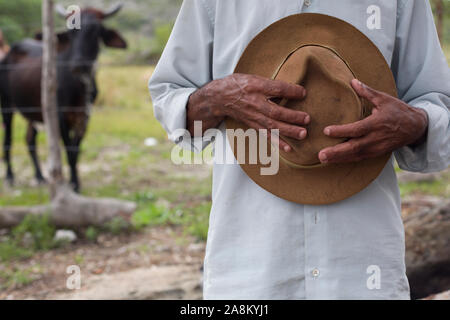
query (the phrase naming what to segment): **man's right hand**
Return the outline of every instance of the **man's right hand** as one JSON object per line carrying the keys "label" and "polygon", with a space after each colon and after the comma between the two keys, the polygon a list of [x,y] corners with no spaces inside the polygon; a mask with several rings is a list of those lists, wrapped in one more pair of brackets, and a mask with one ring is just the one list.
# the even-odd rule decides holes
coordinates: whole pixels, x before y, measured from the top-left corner
{"label": "man's right hand", "polygon": [[[229,117],[239,121],[254,129],[267,129],[270,140],[270,130],[278,129],[281,135],[300,140],[304,139],[307,135],[307,131],[303,126],[310,122],[310,116],[304,112],[292,110],[276,104],[270,100],[275,98],[301,100],[306,96],[306,90],[301,86],[280,81],[267,79],[259,76],[242,74],[234,74],[225,78],[213,81],[201,88],[191,96],[188,106],[188,122],[201,121],[202,116],[195,114],[195,106],[208,105],[212,116],[217,119],[223,119]],[[281,139],[278,146],[287,152],[291,151],[290,145]],[[199,106],[198,110],[205,109]]]}

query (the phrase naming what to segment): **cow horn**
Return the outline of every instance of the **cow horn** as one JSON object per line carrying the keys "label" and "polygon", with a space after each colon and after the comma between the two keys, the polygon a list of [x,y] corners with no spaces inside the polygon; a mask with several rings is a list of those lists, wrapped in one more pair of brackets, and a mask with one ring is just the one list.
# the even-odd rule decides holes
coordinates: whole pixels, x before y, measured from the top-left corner
{"label": "cow horn", "polygon": [[124,5],[120,3],[118,4],[109,10],[105,12],[104,13],[104,19],[110,18],[111,17],[118,13],[121,10],[123,6]]}
{"label": "cow horn", "polygon": [[59,3],[57,5],[56,3],[55,10],[58,14],[59,15],[64,18],[67,18],[67,13],[65,8],[64,7],[64,6]]}

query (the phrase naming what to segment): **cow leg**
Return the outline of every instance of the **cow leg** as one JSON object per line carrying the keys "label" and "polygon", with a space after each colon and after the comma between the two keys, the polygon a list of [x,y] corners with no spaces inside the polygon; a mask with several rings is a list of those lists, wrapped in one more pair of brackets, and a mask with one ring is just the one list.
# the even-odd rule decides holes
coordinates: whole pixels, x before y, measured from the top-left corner
{"label": "cow leg", "polygon": [[61,134],[65,147],[70,170],[71,177],[70,182],[75,192],[80,192],[80,184],[78,176],[77,165],[78,160],[79,156],[79,148],[82,137],[77,137],[70,129],[63,117],[61,115],[60,119],[61,129]]}
{"label": "cow leg", "polygon": [[79,156],[80,151],[79,153],[80,142],[73,138],[70,142],[70,146],[66,147],[69,166],[70,166],[71,180],[70,179],[71,184],[73,187],[75,192],[79,192],[81,187],[80,184],[78,175],[77,164]]}
{"label": "cow leg", "polygon": [[73,151],[69,156],[69,161],[71,172],[71,181],[74,186],[74,191],[79,192],[81,188],[80,182],[78,177],[78,173],[77,164],[79,159],[80,151],[81,138],[77,137],[75,137],[72,141],[72,145]]}
{"label": "cow leg", "polygon": [[36,129],[30,121],[28,125],[26,137],[26,140],[30,156],[32,160],[35,170],[35,176],[39,184],[44,183],[46,182],[42,174],[40,167],[39,160],[37,156],[37,150],[36,141],[37,131]]}
{"label": "cow leg", "polygon": [[3,149],[4,159],[6,166],[7,171],[6,172],[6,179],[9,184],[13,186],[14,180],[14,175],[12,170],[11,161],[11,156],[10,151],[11,153],[12,137],[12,125],[13,115],[10,104],[6,100],[6,99],[2,97],[2,115],[4,130],[4,140]]}

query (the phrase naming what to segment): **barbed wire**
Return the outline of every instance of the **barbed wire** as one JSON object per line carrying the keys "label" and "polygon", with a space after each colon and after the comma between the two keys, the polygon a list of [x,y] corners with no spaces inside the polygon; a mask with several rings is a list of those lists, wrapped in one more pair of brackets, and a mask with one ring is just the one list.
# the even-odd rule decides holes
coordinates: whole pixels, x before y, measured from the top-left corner
{"label": "barbed wire", "polygon": [[[58,107],[58,111],[70,113],[75,113],[79,112],[82,113],[86,112],[85,108],[89,108],[90,112],[98,112],[106,110],[111,111],[123,110],[123,106],[111,106],[91,104],[92,105],[75,107],[71,106],[63,107]],[[38,113],[42,111],[42,108],[39,106],[28,106],[23,107],[3,108],[0,107],[0,109],[4,114],[10,113],[25,113],[23,114],[32,113]],[[129,112],[129,109],[125,111]],[[144,102],[149,102],[148,100]]]}
{"label": "barbed wire", "polygon": [[[111,106],[99,105],[91,104],[93,105],[79,106],[58,106],[58,111],[64,113],[86,113],[87,109],[91,109],[88,111],[94,111],[94,112],[98,109],[106,109],[110,110],[121,109],[123,108],[120,106]],[[0,109],[3,114],[19,113],[24,114],[41,113],[42,111],[41,106],[29,106],[2,107],[0,103]],[[139,63],[95,63],[95,69],[102,67],[102,68],[106,67],[151,67],[151,64]],[[25,66],[19,66],[12,64],[4,64],[0,66],[0,70],[26,69],[28,70],[32,68]],[[68,66],[71,64],[69,63],[59,63],[59,65]]]}
{"label": "barbed wire", "polygon": [[[25,114],[39,113],[43,112],[41,107],[19,107],[17,108],[0,108],[2,114],[20,113]],[[58,107],[58,111],[62,112],[63,113],[86,113],[86,108],[89,108],[89,106],[81,106],[79,107]]]}
{"label": "barbed wire", "polygon": [[[119,141],[115,144],[98,146],[95,147],[83,146],[83,142],[79,147],[71,146],[66,146],[62,144],[64,151],[77,152],[75,151],[86,152],[103,152],[107,153],[109,150],[113,150],[118,148],[122,148],[125,146],[130,147],[130,152],[136,150],[136,146],[133,146],[133,143],[140,142],[143,147],[145,147],[145,139],[141,141],[138,139],[133,139],[133,141]],[[19,142],[15,141],[15,143],[5,147],[3,144],[4,135],[0,135],[0,155],[5,151],[36,151],[41,150],[42,154],[46,154],[44,145],[38,146],[28,146],[24,143],[26,139],[26,134],[23,135],[24,139],[23,142]],[[129,111],[122,108],[124,107],[117,106],[113,106],[95,105],[92,109],[91,113],[102,112],[106,110],[111,111],[115,111],[122,110],[127,113]],[[35,126],[39,133],[45,134],[45,130],[42,130],[44,125],[41,121],[37,127]],[[27,157],[30,155],[26,154],[27,155],[12,155],[12,157],[23,156]],[[161,140],[157,138],[158,144],[161,144]],[[3,133],[3,130],[0,126],[0,133]],[[150,146],[146,146],[150,149],[153,148]],[[87,132],[90,131],[88,127]],[[151,113],[148,115],[151,116]],[[2,162],[1,158],[0,162]]]}
{"label": "barbed wire", "polygon": [[[95,68],[106,67],[152,67],[152,64],[148,63],[98,63],[94,63]],[[6,71],[15,70],[26,69],[39,68],[39,66],[31,66],[33,67],[23,65],[13,64],[0,64],[0,70],[8,70]],[[57,66],[69,67],[73,65],[72,63],[68,62],[56,62]],[[82,66],[88,64],[79,64]]]}
{"label": "barbed wire", "polygon": [[[79,31],[79,29],[76,29],[68,28],[65,22],[64,23],[64,18],[61,17],[61,19],[59,23],[58,20],[55,20],[56,24],[55,26],[56,30],[55,29],[56,33],[60,32],[61,30],[70,31],[72,30]],[[37,23],[21,23],[20,26],[21,27],[29,30],[34,28],[38,29],[38,28],[42,29],[42,23],[35,22]],[[5,25],[0,25],[0,29],[5,30],[17,30],[17,25],[7,25],[3,24]],[[86,22],[82,21],[81,28],[84,26],[97,25],[100,23],[98,22]],[[107,25],[111,24],[114,25],[114,23],[110,23],[101,21],[100,24]],[[128,30],[126,31],[130,31],[132,30]]]}
{"label": "barbed wire", "polygon": [[[128,143],[124,142],[125,143],[114,145],[108,145],[96,147],[84,147],[82,146],[78,147],[64,146],[62,143],[63,151],[77,152],[75,151],[84,152],[97,152],[101,151],[108,152],[109,150],[104,149],[117,149],[125,146],[130,147],[130,152],[137,150],[134,146]],[[0,145],[0,151],[6,150],[9,151],[15,151],[19,150],[24,151],[45,151],[46,147],[44,144],[40,146],[28,146],[21,144],[19,144],[7,147]],[[11,154],[11,161],[13,157],[20,157],[21,155],[17,155]],[[0,158],[0,163],[3,163],[3,158]],[[147,148],[151,149],[152,147],[148,146]],[[27,157],[30,155],[26,154],[25,157]],[[42,152],[42,154],[46,154],[46,152]],[[142,144],[145,147],[144,141]],[[0,173],[0,179],[1,177],[1,171]]]}
{"label": "barbed wire", "polygon": [[[30,30],[30,29],[34,29],[37,31],[41,31],[42,27],[42,24],[20,24],[20,27]],[[17,26],[1,25],[0,24],[0,29],[4,31],[15,30],[17,30]],[[63,30],[67,31],[71,30],[69,29],[63,25],[59,26],[56,26],[56,28],[61,29],[58,31],[57,29],[57,33],[61,32]],[[86,26],[96,24],[94,23],[85,23],[82,25]],[[78,31],[79,30],[75,29],[73,30],[77,30]]]}

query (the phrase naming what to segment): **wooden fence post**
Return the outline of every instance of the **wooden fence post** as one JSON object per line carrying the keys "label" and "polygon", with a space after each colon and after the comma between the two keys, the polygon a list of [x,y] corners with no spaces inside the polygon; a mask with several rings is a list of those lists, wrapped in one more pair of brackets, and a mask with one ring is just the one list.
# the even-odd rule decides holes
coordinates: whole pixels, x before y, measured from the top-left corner
{"label": "wooden fence post", "polygon": [[43,53],[42,76],[42,82],[41,91],[43,115],[47,136],[49,152],[48,161],[51,198],[55,197],[58,187],[63,184],[63,179],[60,144],[60,132],[57,105],[57,65],[56,38],[54,30],[54,21],[53,16],[54,0],[44,0],[42,6],[43,32]]}

